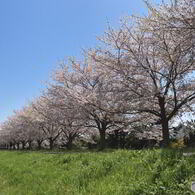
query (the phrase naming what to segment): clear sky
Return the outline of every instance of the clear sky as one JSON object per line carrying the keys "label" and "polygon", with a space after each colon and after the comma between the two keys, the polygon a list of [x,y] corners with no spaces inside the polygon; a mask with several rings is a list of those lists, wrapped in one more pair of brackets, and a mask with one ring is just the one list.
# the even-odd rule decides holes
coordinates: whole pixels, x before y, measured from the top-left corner
{"label": "clear sky", "polygon": [[[11,115],[12,111],[20,108],[33,98],[39,96],[40,92],[44,87],[44,82],[48,80],[49,75],[56,65],[58,61],[63,59],[68,56],[73,56],[80,57],[81,49],[96,46],[96,36],[102,35],[107,26],[107,22],[116,27],[119,25],[119,20],[121,16],[136,14],[147,14],[146,7],[142,0],[0,0],[0,88],[0,122],[4,121],[7,116]],[[160,1],[156,0],[155,3]]]}

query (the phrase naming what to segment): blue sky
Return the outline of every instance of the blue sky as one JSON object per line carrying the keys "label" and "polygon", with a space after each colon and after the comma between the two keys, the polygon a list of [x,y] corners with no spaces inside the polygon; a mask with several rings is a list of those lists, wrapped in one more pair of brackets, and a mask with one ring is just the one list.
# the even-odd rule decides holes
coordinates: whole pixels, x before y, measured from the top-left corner
{"label": "blue sky", "polygon": [[[86,48],[93,47],[97,44],[96,37],[102,35],[107,26],[107,22],[116,27],[119,26],[119,20],[121,16],[136,14],[146,14],[147,10],[142,0],[66,0],[0,0],[0,76],[0,90],[1,94],[0,103],[0,122],[4,121],[11,114],[14,109],[19,109],[32,99],[38,96],[44,87],[44,82],[48,80],[51,71],[55,68],[58,61],[63,59],[68,56],[75,56],[79,58],[81,53],[81,48]],[[160,2],[156,0],[155,2]]]}

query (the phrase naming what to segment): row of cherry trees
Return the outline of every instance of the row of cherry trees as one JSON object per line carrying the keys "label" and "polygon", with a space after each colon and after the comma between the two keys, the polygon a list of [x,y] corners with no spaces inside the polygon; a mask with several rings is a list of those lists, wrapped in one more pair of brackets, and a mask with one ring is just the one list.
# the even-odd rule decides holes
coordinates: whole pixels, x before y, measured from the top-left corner
{"label": "row of cherry trees", "polygon": [[2,126],[3,132],[1,138],[3,142],[15,145],[20,144],[24,147],[27,142],[30,147],[33,140],[36,141],[39,148],[44,140],[47,140],[51,149],[56,141],[60,139],[70,149],[72,144],[77,137],[87,138],[97,130],[100,138],[100,147],[104,149],[106,142],[106,132],[116,130],[129,129],[133,126],[138,126],[142,124],[153,127],[161,126],[162,138],[165,145],[169,144],[170,132],[170,127],[173,121],[179,116],[186,112],[192,112],[195,98],[194,72],[195,68],[195,19],[194,0],[179,0],[176,5],[164,4],[155,7],[147,2],[148,10],[148,16],[142,17],[127,17],[122,20],[121,27],[116,30],[110,27],[108,29],[103,36],[99,38],[100,42],[98,47],[85,51],[84,59],[80,61],[73,59],[69,59],[68,63],[64,62],[53,72],[53,80],[41,96],[19,111],[15,112]]}

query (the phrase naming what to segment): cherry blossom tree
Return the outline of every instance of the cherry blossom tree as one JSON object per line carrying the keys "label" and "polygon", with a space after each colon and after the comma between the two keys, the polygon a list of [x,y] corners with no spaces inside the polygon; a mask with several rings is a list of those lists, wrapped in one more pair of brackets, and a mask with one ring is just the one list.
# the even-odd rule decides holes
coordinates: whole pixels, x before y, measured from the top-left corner
{"label": "cherry blossom tree", "polygon": [[46,93],[44,93],[44,98],[48,103],[50,107],[51,108],[55,110],[55,115],[57,116],[56,121],[57,125],[58,124],[61,131],[60,140],[62,143],[62,145],[67,147],[67,149],[72,149],[73,143],[76,139],[85,134],[86,130],[85,126],[84,128],[85,121],[82,114],[80,109],[77,105],[75,101],[69,97],[64,93],[64,88],[61,86],[55,85],[49,86]]}
{"label": "cherry blossom tree", "polygon": [[8,143],[9,141],[9,148],[12,149],[19,149],[20,144],[22,144],[22,148],[24,149],[26,141],[27,141],[26,136],[26,134],[24,132],[23,125],[20,119],[19,118],[19,112],[17,111],[12,116],[8,118],[8,120],[3,123],[2,128],[2,129],[5,133],[7,140]]}
{"label": "cherry blossom tree", "polygon": [[[51,107],[47,100],[43,97],[39,97],[37,100],[32,103],[33,110],[34,114],[38,116],[37,124],[39,125],[39,130],[41,130],[44,135],[46,141],[47,140],[49,143],[49,148],[52,150],[54,146],[55,141],[57,140],[62,132],[58,123],[58,114],[55,109]],[[39,141],[41,141],[40,138]]]}
{"label": "cherry blossom tree", "polygon": [[144,17],[133,17],[125,18],[122,22],[121,29],[115,30],[110,27],[103,37],[100,38],[102,45],[90,54],[93,59],[99,64],[99,68],[108,74],[115,75],[112,80],[120,78],[118,81],[124,86],[119,90],[127,95],[124,101],[133,96],[134,100],[130,102],[132,109],[138,114],[148,119],[150,123],[162,126],[162,134],[165,146],[169,143],[169,123],[173,120],[175,116],[184,112],[192,110],[195,97],[194,73],[195,31],[195,22],[194,1],[179,0],[176,7],[169,4],[162,4],[158,7],[153,6],[147,2],[149,14]]}
{"label": "cherry blossom tree", "polygon": [[23,124],[26,124],[26,135],[28,139],[29,150],[30,148],[31,150],[31,145],[33,141],[36,141],[37,143],[38,149],[41,149],[41,145],[44,140],[46,139],[43,131],[42,130],[43,123],[40,118],[40,115],[36,114],[38,113],[35,113],[31,103],[29,105],[24,108],[23,109],[20,115],[20,119],[21,118]]}
{"label": "cherry blossom tree", "polygon": [[[74,60],[70,60],[69,68],[71,65],[71,71],[66,64],[61,64],[61,67],[55,72],[54,79],[56,82],[56,89],[58,86],[61,96],[68,97],[76,106],[77,110],[81,112],[81,116],[85,122],[83,123],[86,128],[91,129],[96,129],[99,131],[100,139],[100,149],[104,149],[106,144],[105,141],[106,135],[106,131],[125,128],[123,127],[128,124],[125,115],[123,114],[124,104],[121,96],[111,90],[112,89],[117,89],[119,83],[115,83],[108,77],[103,73],[97,69],[95,63],[92,58],[88,58],[87,55],[83,62],[78,62]],[[132,116],[131,121],[135,120]]]}

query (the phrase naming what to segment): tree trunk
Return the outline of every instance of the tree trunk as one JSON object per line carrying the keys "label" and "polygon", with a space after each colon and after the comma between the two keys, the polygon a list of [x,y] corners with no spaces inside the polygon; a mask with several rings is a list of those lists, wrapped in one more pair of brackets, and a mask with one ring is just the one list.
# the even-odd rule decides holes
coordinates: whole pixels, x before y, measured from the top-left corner
{"label": "tree trunk", "polygon": [[21,149],[20,148],[19,146],[21,145],[18,143],[17,144],[17,150]]}
{"label": "tree trunk", "polygon": [[9,144],[9,148],[11,151],[12,147],[12,142],[10,142]]}
{"label": "tree trunk", "polygon": [[160,96],[158,97],[159,103],[161,114],[161,122],[162,128],[163,142],[163,146],[165,147],[169,145],[169,124],[168,124],[169,122],[166,115],[165,101],[165,97],[164,96],[162,97]]}
{"label": "tree trunk", "polygon": [[41,140],[37,140],[38,148],[38,150],[41,150],[42,146],[41,148],[42,142]]}
{"label": "tree trunk", "polygon": [[69,150],[73,149],[72,148],[73,143],[72,145],[73,141],[72,139],[69,139],[66,145],[67,145],[67,149]]}
{"label": "tree trunk", "polygon": [[100,150],[106,149],[105,148],[106,144],[105,135],[105,131],[106,130],[102,129],[100,131]]}
{"label": "tree trunk", "polygon": [[115,130],[113,131],[114,133],[112,140],[112,147],[118,149],[120,144],[119,143],[119,130]]}
{"label": "tree trunk", "polygon": [[49,138],[49,147],[51,151],[53,148],[54,143],[53,138]]}
{"label": "tree trunk", "polygon": [[164,120],[163,122],[162,120],[162,128],[163,142],[163,146],[165,147],[169,145],[169,140],[170,142],[169,137],[169,129],[168,120]]}
{"label": "tree trunk", "polygon": [[31,150],[32,148],[32,140],[31,140],[27,143],[29,143],[29,145],[28,149]]}
{"label": "tree trunk", "polygon": [[24,151],[25,147],[25,142],[24,141],[20,142],[22,143],[22,148]]}

